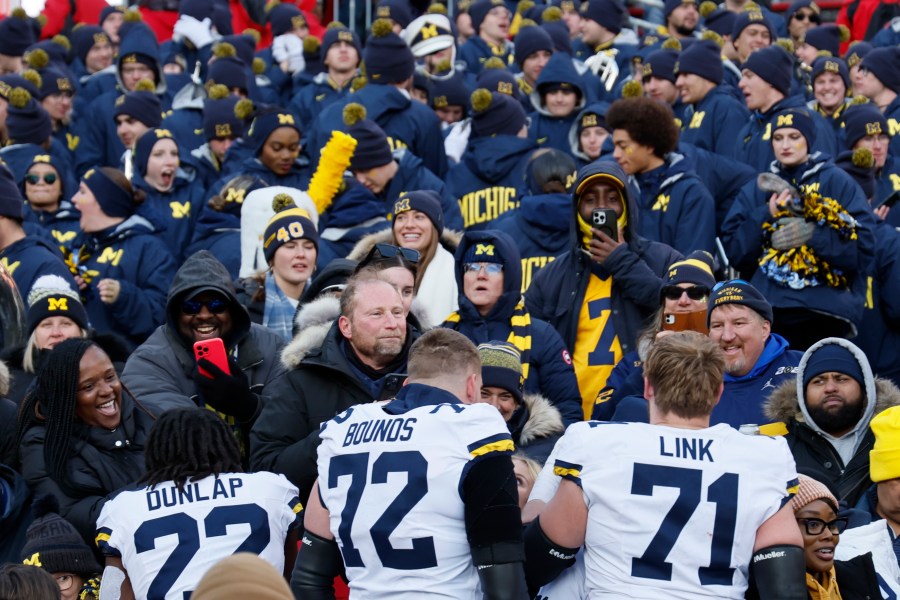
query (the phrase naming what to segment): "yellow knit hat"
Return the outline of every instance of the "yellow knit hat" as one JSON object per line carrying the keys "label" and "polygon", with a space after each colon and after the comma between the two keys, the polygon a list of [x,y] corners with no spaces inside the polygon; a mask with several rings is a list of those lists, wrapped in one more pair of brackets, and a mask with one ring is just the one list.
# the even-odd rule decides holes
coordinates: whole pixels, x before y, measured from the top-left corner
{"label": "yellow knit hat", "polygon": [[870,425],[875,437],[874,447],[870,452],[870,477],[873,482],[879,482],[900,477],[900,406],[887,409],[873,418]]}

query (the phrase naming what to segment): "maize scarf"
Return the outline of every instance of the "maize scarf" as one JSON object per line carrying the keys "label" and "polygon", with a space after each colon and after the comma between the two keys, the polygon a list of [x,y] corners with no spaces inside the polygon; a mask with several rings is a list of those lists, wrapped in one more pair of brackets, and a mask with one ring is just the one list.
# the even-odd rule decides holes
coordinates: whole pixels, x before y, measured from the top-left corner
{"label": "maize scarf", "polygon": [[834,566],[828,572],[824,574],[824,585],[818,582],[814,575],[806,573],[806,584],[807,590],[812,600],[842,600],[838,585],[836,581],[836,576]]}
{"label": "maize scarf", "polygon": [[[529,373],[529,367],[532,344],[531,319],[530,314],[525,308],[524,299],[520,299],[516,305],[510,321],[511,331],[506,341],[514,345],[520,352],[523,371],[523,377],[527,380]],[[457,329],[456,325],[460,322],[461,318],[458,310],[447,317],[443,326]]]}

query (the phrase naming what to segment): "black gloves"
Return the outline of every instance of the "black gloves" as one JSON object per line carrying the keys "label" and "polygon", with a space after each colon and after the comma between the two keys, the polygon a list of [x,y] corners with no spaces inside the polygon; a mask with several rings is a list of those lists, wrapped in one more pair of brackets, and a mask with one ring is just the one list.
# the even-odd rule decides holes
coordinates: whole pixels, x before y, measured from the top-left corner
{"label": "black gloves", "polygon": [[[240,423],[246,424],[253,421],[258,414],[260,407],[260,401],[257,395],[250,390],[250,384],[246,375],[232,358],[228,359],[230,374],[224,372],[206,358],[200,358],[195,366],[193,378],[201,400],[218,411],[230,416]],[[212,378],[206,376],[199,373],[199,367],[210,374]]]}

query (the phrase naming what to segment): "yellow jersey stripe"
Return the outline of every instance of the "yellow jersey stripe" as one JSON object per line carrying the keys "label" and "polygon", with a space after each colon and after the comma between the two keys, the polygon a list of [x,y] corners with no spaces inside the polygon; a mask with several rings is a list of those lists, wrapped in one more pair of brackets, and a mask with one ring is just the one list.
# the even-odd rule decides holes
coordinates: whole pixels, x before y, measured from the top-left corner
{"label": "yellow jersey stripe", "polygon": [[508,439],[486,444],[472,450],[471,450],[470,454],[474,457],[482,456],[492,452],[512,452],[515,450],[515,446],[512,440]]}

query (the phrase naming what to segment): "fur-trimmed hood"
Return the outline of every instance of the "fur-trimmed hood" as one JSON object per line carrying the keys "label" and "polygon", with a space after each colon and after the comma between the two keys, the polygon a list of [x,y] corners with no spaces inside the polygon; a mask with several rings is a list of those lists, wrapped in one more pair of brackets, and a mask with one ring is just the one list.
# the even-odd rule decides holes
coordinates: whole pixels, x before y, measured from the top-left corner
{"label": "fur-trimmed hood", "polygon": [[[539,394],[525,394],[523,398],[523,406],[528,412],[527,421],[522,425],[517,437],[518,445],[526,446],[536,440],[563,433],[565,428],[560,412],[548,399]],[[519,411],[513,416],[510,422],[511,426]]]}
{"label": "fur-trimmed hood", "polygon": [[4,361],[0,361],[0,397],[5,397],[9,390],[11,378],[9,369]]}
{"label": "fur-trimmed hood", "polygon": [[[324,295],[311,302],[301,305],[295,316],[294,323],[295,336],[283,349],[281,355],[281,362],[286,369],[292,369],[297,367],[310,351],[322,345],[329,330],[340,315],[340,300],[332,295]],[[414,299],[411,309],[411,317],[421,323],[425,322],[425,309]],[[408,323],[408,328],[416,324]]]}
{"label": "fur-trimmed hood", "polygon": [[[376,244],[381,243],[393,244],[393,232],[391,228],[388,228],[363,237],[354,247],[352,251],[348,254],[347,258],[359,262],[364,259]],[[462,233],[449,229],[445,229],[440,236],[440,244],[453,255],[462,238]]]}
{"label": "fur-trimmed hood", "polygon": [[900,404],[900,390],[889,380],[874,377],[867,359],[860,349],[847,340],[836,338],[827,338],[816,343],[805,352],[798,366],[795,379],[786,381],[771,393],[764,406],[764,412],[771,419],[787,423],[792,419],[807,426],[818,433],[828,436],[810,417],[805,402],[805,392],[803,384],[804,373],[808,362],[817,349],[829,344],[840,345],[852,353],[859,363],[865,380],[863,390],[866,396],[866,403],[860,423],[854,430],[857,438],[864,435],[873,416],[892,406]]}

